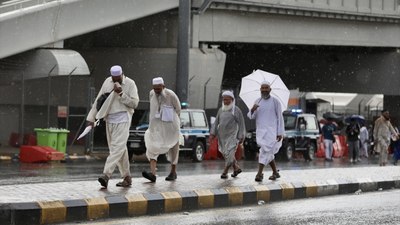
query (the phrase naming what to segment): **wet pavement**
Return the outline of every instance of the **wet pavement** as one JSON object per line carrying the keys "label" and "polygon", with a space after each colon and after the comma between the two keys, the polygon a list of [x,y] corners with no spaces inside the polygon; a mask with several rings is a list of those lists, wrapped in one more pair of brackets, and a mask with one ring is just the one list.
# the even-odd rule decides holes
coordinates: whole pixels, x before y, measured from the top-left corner
{"label": "wet pavement", "polygon": [[376,156],[355,164],[344,158],[328,162],[323,159],[316,159],[310,163],[298,158],[290,162],[277,162],[282,177],[275,181],[267,180],[271,172],[269,166],[264,169],[264,182],[258,182],[254,180],[258,165],[257,161],[239,161],[243,172],[236,178],[221,179],[220,175],[225,163],[221,160],[205,161],[201,163],[193,163],[189,160],[182,159],[178,168],[178,179],[172,182],[164,180],[169,172],[169,163],[158,163],[158,175],[156,183],[152,183],[141,177],[141,171],[149,167],[148,163],[144,160],[132,163],[133,181],[132,187],[128,188],[116,187],[116,183],[120,181],[117,174],[109,182],[108,189],[103,189],[96,180],[101,173],[104,165],[104,160],[91,160],[83,162],[77,162],[33,164],[28,164],[11,161],[0,163],[1,176],[0,181],[0,224],[44,224],[57,222],[90,220],[99,218],[118,217],[125,217],[129,215],[147,215],[191,209],[221,207],[249,204],[259,200],[272,201],[350,193],[357,191],[374,191],[385,189],[400,188],[400,166],[389,165],[385,167],[378,167]]}
{"label": "wet pavement", "polygon": [[[184,191],[198,189],[223,188],[223,187],[256,185],[261,184],[254,181],[257,165],[257,161],[241,161],[242,173],[236,178],[231,178],[224,180],[219,177],[223,167],[223,161],[206,161],[202,163],[182,163],[178,171],[178,180],[171,182],[163,180],[168,174],[169,164],[159,164],[157,183],[151,183],[140,176],[141,170],[148,167],[148,163],[135,163],[131,166],[134,172],[133,184],[131,188],[121,188],[114,185],[121,180],[116,177],[110,180],[108,189],[102,189],[96,179],[102,170],[103,162],[89,162],[85,164],[71,165],[57,164],[53,163],[48,165],[24,164],[10,164],[8,170],[2,170],[6,166],[1,164],[2,176],[0,190],[0,203],[37,201],[46,201],[78,199],[142,193],[156,193],[168,191]],[[375,164],[362,163],[352,164],[345,162],[330,163],[319,159],[310,163],[299,161],[278,164],[280,169],[281,178],[277,181],[270,181],[266,178],[271,174],[269,167],[265,169],[265,178],[262,184],[274,184],[301,182],[320,182],[338,179],[354,180],[361,179],[387,179],[400,176],[400,166],[392,166],[380,167]],[[10,172],[14,166],[19,169],[12,174],[4,175]],[[8,182],[17,184],[4,184]]]}

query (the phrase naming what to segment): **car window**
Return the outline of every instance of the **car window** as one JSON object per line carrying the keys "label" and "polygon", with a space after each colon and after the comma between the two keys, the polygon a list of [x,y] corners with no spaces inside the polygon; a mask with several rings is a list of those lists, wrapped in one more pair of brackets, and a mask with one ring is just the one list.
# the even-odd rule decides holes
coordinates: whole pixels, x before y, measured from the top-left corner
{"label": "car window", "polygon": [[180,120],[182,128],[183,127],[190,127],[190,120],[189,113],[186,111],[181,111],[180,116]]}
{"label": "car window", "polygon": [[317,130],[318,128],[317,129],[317,124],[315,118],[310,116],[307,117],[307,116],[303,118],[306,120],[307,128],[309,130]]}
{"label": "car window", "polygon": [[201,112],[192,112],[193,122],[193,127],[207,127],[206,120],[206,119],[203,113]]}
{"label": "car window", "polygon": [[284,119],[285,129],[287,130],[294,129],[296,124],[296,117],[291,115],[284,115]]}

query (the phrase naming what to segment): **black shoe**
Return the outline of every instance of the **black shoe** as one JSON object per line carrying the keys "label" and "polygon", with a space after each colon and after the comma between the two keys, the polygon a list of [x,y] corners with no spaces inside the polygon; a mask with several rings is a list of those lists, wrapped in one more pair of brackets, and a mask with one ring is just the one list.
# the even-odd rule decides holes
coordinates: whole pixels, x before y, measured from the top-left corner
{"label": "black shoe", "polygon": [[165,179],[167,181],[173,181],[177,179],[177,174],[176,173],[174,174],[170,173]]}
{"label": "black shoe", "polygon": [[231,177],[236,177],[243,171],[239,168],[238,170],[234,171],[231,175]]}
{"label": "black shoe", "polygon": [[227,179],[228,177],[227,173],[222,173],[220,177],[222,178],[220,179]]}
{"label": "black shoe", "polygon": [[147,179],[151,181],[152,182],[156,182],[156,176],[154,174],[146,172],[147,171],[142,171],[142,176]]}
{"label": "black shoe", "polygon": [[100,177],[99,176],[98,180],[101,185],[105,188],[107,188],[109,179],[108,176],[104,175]]}

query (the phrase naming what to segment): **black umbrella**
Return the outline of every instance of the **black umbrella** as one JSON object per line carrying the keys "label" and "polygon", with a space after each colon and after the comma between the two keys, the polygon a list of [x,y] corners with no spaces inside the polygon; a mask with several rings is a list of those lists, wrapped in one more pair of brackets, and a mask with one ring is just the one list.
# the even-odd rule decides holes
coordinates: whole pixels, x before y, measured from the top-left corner
{"label": "black umbrella", "polygon": [[359,115],[354,115],[347,117],[345,120],[346,123],[350,123],[353,118],[357,123],[361,124],[365,124],[365,118],[363,116]]}
{"label": "black umbrella", "polygon": [[327,112],[323,114],[323,118],[324,118],[328,120],[341,121],[343,119],[341,115],[331,112]]}

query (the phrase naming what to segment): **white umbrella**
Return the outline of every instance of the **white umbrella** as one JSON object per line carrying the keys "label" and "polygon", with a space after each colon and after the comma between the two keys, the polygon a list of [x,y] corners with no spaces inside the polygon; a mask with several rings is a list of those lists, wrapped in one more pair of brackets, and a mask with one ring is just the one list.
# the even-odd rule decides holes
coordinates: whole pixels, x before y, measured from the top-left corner
{"label": "white umbrella", "polygon": [[270,95],[277,98],[281,104],[282,111],[285,111],[287,108],[290,92],[284,83],[281,79],[279,75],[274,74],[260,70],[257,70],[252,73],[242,78],[240,94],[239,95],[249,109],[251,109],[255,103],[256,99],[260,98],[261,96],[260,88],[263,81],[268,81],[271,85],[271,90]]}

